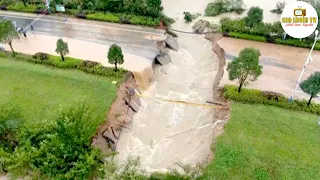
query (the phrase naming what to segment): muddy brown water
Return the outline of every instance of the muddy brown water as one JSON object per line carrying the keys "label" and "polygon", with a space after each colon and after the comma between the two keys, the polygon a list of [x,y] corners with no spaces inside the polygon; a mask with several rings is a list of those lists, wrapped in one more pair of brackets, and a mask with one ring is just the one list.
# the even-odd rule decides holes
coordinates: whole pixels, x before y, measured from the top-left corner
{"label": "muddy brown water", "polygon": [[[261,53],[260,61],[263,66],[263,74],[259,77],[257,81],[250,83],[247,87],[277,92],[281,93],[287,96],[291,96],[295,84],[300,74],[302,68],[310,51],[310,49],[288,46],[244,40],[231,38],[224,38],[219,41],[219,45],[223,48],[230,58],[229,59],[234,56],[238,56],[239,52],[244,48],[251,47],[259,49]],[[312,55],[314,61],[307,66],[306,71],[302,77],[302,81],[307,78],[314,72],[319,71],[320,67],[320,51],[314,51]],[[236,82],[232,82],[228,80],[228,73],[225,74],[222,80],[222,84],[236,84]],[[307,99],[309,96],[298,92],[296,95],[297,98],[302,98]],[[301,91],[299,87],[297,91]]]}
{"label": "muddy brown water", "polygon": [[[119,153],[116,157],[118,164],[124,164],[129,156],[140,157],[141,164],[148,172],[161,171],[165,171],[169,168],[175,167],[176,163],[193,164],[202,163],[206,161],[211,153],[210,147],[213,139],[213,134],[214,109],[169,102],[159,101],[151,98],[159,98],[190,102],[203,104],[212,99],[212,89],[217,70],[218,61],[216,55],[212,50],[212,43],[201,36],[192,36],[180,34],[178,39],[181,49],[178,51],[168,50],[173,62],[165,66],[156,66],[154,70],[155,81],[151,87],[143,93],[142,105],[139,111],[134,117],[129,129],[124,129],[120,137],[117,148]],[[207,126],[199,130],[194,130],[194,128]]]}

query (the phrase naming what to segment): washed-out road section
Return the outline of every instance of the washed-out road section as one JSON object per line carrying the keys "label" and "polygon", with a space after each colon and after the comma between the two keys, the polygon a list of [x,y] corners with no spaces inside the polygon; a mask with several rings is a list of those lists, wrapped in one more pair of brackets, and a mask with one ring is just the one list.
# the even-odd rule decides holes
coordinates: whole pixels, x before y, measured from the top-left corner
{"label": "washed-out road section", "polygon": [[[30,27],[27,30],[27,37],[21,36],[20,40],[13,43],[13,47],[16,51],[29,54],[33,54],[37,52],[43,52],[52,54],[56,54],[55,52],[56,42],[58,38],[62,38],[69,43],[70,54],[67,56],[96,61],[108,66],[107,54],[109,46],[115,43],[121,46],[124,52],[125,62],[123,66],[125,68],[132,71],[139,71],[152,66],[151,65],[154,58],[159,52],[157,49],[157,40],[162,40],[166,39],[164,30],[157,30],[152,28],[101,22],[70,18],[44,15],[44,16],[32,14],[0,11],[0,19],[6,18],[13,21],[16,21],[17,27],[27,28],[33,21],[33,32]],[[9,46],[5,46],[8,50]]]}

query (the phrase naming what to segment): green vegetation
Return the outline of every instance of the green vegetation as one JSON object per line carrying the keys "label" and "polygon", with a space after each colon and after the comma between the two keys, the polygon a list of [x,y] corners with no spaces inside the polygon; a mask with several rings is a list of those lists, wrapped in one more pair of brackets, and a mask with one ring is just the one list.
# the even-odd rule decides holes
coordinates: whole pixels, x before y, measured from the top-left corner
{"label": "green vegetation", "polygon": [[265,37],[261,36],[254,35],[241,33],[234,32],[230,32],[229,34],[228,32],[228,37],[230,37],[242,39],[257,41],[262,42],[267,42],[267,39]]}
{"label": "green vegetation", "polygon": [[248,12],[247,15],[247,17],[245,19],[246,23],[246,27],[247,26],[251,28],[253,27],[253,25],[261,23],[263,19],[263,10],[261,8],[257,7],[251,7]]}
{"label": "green vegetation", "polygon": [[[165,16],[162,12],[161,0],[139,0],[135,1],[127,0],[83,0],[73,1],[51,0],[50,11],[52,13],[56,13],[55,5],[62,4],[65,6],[67,14],[72,15],[79,18],[86,19],[103,21],[119,23],[140,25],[151,26],[157,26],[160,24],[160,20],[164,22],[166,26],[170,26],[172,19]],[[24,12],[43,13],[46,8],[44,4],[43,0],[26,0],[23,2],[21,1],[17,2],[13,0],[0,0],[0,10],[6,10]]]}
{"label": "green vegetation", "polygon": [[19,33],[16,30],[12,22],[7,20],[0,20],[0,42],[5,44],[9,44],[10,47],[14,55],[15,53],[15,52],[12,46],[12,42],[13,40],[17,40],[21,37],[19,37]]}
{"label": "green vegetation", "polygon": [[118,63],[120,65],[124,63],[124,58],[121,47],[117,46],[119,45],[114,44],[110,46],[107,57],[108,58],[108,62],[115,65],[115,69],[116,73],[118,70],[118,66],[117,68]]}
{"label": "green vegetation", "polygon": [[[16,60],[25,61],[38,64],[41,64],[53,67],[65,69],[78,69],[87,73],[99,75],[108,77],[112,76],[113,77],[121,78],[126,71],[127,70],[125,70],[121,68],[116,72],[112,68],[103,66],[99,63],[90,61],[83,60],[69,57],[65,57],[65,61],[61,61],[61,59],[59,56],[55,56],[43,53],[37,53],[33,56],[20,53],[15,55],[14,59]],[[8,52],[4,53],[0,51],[0,57],[9,57],[12,55]]]}
{"label": "green vegetation", "polygon": [[61,38],[57,40],[56,47],[56,53],[60,55],[63,62],[65,60],[64,56],[66,56],[69,52],[68,43],[63,41]]}
{"label": "green vegetation", "polygon": [[282,14],[284,7],[285,9],[286,3],[285,1],[278,1],[276,5],[276,8],[271,10],[270,12],[278,14]]}
{"label": "green vegetation", "polygon": [[212,145],[215,153],[215,158],[206,168],[204,175],[201,179],[207,180],[222,179],[299,179],[303,180],[316,179],[320,176],[320,154],[318,153],[320,146],[320,132],[317,123],[317,116],[305,113],[298,112],[265,105],[253,105],[233,103],[231,107],[231,118],[225,126],[224,134],[217,139],[216,144]]}
{"label": "green vegetation", "polygon": [[183,13],[184,15],[184,19],[186,23],[188,23],[192,22],[193,18],[191,13],[189,12],[185,12]]}
{"label": "green vegetation", "polygon": [[[0,128],[0,139],[7,143],[1,143],[0,148],[0,168],[5,172],[10,172],[16,175],[27,175],[44,179],[89,179],[100,175],[100,170],[103,166],[101,160],[99,151],[91,147],[91,139],[97,128],[105,119],[105,114],[112,102],[116,94],[116,87],[111,82],[115,80],[120,82],[121,78],[112,76],[106,77],[87,74],[77,70],[59,69],[54,69],[40,65],[21,61],[17,61],[10,58],[0,58],[0,82],[1,86],[0,97],[0,125],[7,125]],[[37,55],[45,59],[45,55]],[[68,63],[67,57],[63,63]]]}
{"label": "green vegetation", "polygon": [[183,13],[184,15],[184,19],[186,23],[190,23],[191,22],[198,17],[202,15],[198,13],[194,14],[189,13],[191,12],[185,12]]}
{"label": "green vegetation", "polygon": [[291,102],[288,101],[290,100],[283,95],[276,93],[268,92],[264,92],[259,90],[242,88],[241,93],[238,93],[238,87],[230,85],[226,85],[224,88],[224,96],[228,99],[238,102],[252,104],[261,104],[270,105],[292,110],[303,111],[312,113],[320,115],[320,105],[311,103],[309,107],[307,104],[307,101],[303,100],[294,100]]}
{"label": "green vegetation", "polygon": [[300,82],[300,87],[305,93],[310,95],[310,98],[307,105],[310,106],[312,99],[317,96],[320,91],[320,72],[315,72],[315,73],[311,75],[308,79],[304,80],[301,84]]}
{"label": "green vegetation", "polygon": [[205,15],[208,16],[215,16],[219,15],[223,13],[231,12],[235,12],[239,14],[243,13],[244,9],[244,5],[243,0],[215,0],[217,1],[208,4],[205,10]]}
{"label": "green vegetation", "polygon": [[233,61],[228,63],[227,70],[229,73],[229,80],[233,81],[234,80],[238,80],[239,84],[238,92],[240,93],[241,91],[242,86],[249,83],[249,81],[255,81],[262,73],[262,67],[259,63],[260,52],[258,49],[250,48],[246,48],[242,50],[241,51],[238,58],[237,56]]}
{"label": "green vegetation", "polygon": [[[242,19],[237,19],[233,20],[228,18],[222,18],[220,21],[221,26],[221,30],[225,36],[257,41],[273,43],[277,44],[288,45],[297,47],[310,48],[312,47],[314,41],[312,38],[298,39],[291,38],[289,37],[284,40],[282,39],[284,32],[280,22],[272,23],[274,24],[268,23],[263,23],[254,24],[251,28],[246,26],[246,22],[244,18]],[[320,44],[318,41],[313,49],[320,50]]]}

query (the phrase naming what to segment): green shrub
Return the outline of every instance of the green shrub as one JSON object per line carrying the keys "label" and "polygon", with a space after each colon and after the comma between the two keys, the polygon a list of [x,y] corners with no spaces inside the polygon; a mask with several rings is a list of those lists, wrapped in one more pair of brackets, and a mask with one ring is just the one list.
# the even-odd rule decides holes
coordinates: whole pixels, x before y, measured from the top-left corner
{"label": "green shrub", "polygon": [[154,26],[155,26],[159,25],[160,21],[160,19],[156,18],[149,17],[139,16],[132,16],[132,18],[130,20],[131,24],[138,25]]}
{"label": "green shrub", "polygon": [[267,39],[265,37],[261,36],[254,35],[250,34],[238,33],[234,32],[230,32],[229,34],[228,32],[228,36],[232,37],[237,38],[243,39],[256,41],[263,42],[267,42]]}
{"label": "green shrub", "polygon": [[188,23],[192,22],[193,18],[192,19],[192,14],[189,12],[184,12],[184,19],[186,23]]}
{"label": "green shrub", "polygon": [[44,61],[44,60],[48,60],[49,59],[49,55],[45,53],[39,52],[32,56],[34,59],[38,59]]}
{"label": "green shrub", "polygon": [[244,12],[245,11],[244,6],[243,0],[216,0],[215,2],[211,3],[208,4],[205,10],[205,15],[208,16],[215,16],[219,15],[223,13],[230,12],[235,12],[238,14],[240,14]]}
{"label": "green shrub", "polygon": [[31,13],[35,12],[38,7],[37,5],[29,4],[28,5],[26,8],[23,4],[24,3],[14,3],[7,6],[7,8],[8,10],[20,12],[27,12]]}
{"label": "green shrub", "polygon": [[78,11],[80,10],[74,9],[65,9],[66,13],[66,14],[70,15],[74,15],[80,12]]}
{"label": "green shrub", "polygon": [[[296,39],[288,38],[284,40],[280,39],[282,38],[278,38],[274,41],[278,44],[288,45],[292,46],[301,47],[307,48],[311,48],[313,44],[313,42],[309,40],[304,40]],[[319,46],[318,44],[317,48]]]}
{"label": "green shrub", "polygon": [[207,6],[205,10],[205,15],[208,16],[216,16],[223,13],[228,12],[226,6],[226,4],[224,0],[218,0],[215,2],[211,3],[210,2]]}
{"label": "green shrub", "polygon": [[239,89],[235,86],[231,85],[226,85],[224,88],[224,97],[231,100],[238,102],[246,103],[251,104],[260,104],[271,105],[283,108],[308,112],[320,115],[320,104],[311,104],[309,108],[307,105],[307,101],[303,100],[295,100],[291,102],[289,102],[288,98],[282,95],[277,95],[278,99],[272,98],[272,99],[263,92],[259,90],[249,89],[247,89],[243,88],[240,94],[236,91]]}
{"label": "green shrub", "polygon": [[103,166],[101,159],[101,155],[98,150],[91,147],[90,142],[98,124],[97,120],[92,113],[92,111],[85,106],[80,106],[63,112],[51,123],[45,124],[42,128],[39,133],[34,134],[30,132],[26,134],[20,134],[19,141],[19,145],[10,153],[5,153],[1,147],[0,150],[0,166],[11,173],[24,176],[31,170],[39,173],[37,179],[93,179],[100,175],[100,170]]}
{"label": "green shrub", "polygon": [[[17,53],[14,59],[19,60],[26,61],[37,64],[43,64],[49,66],[58,68],[71,69],[78,69],[84,71],[84,72],[103,76],[110,76],[115,77],[122,78],[123,76],[127,71],[121,68],[118,69],[118,72],[114,72],[114,68],[110,67],[105,67],[100,64],[101,63],[89,61],[85,61],[78,59],[69,57],[65,57],[65,61],[61,61],[61,57],[60,56],[48,55],[48,60],[42,60],[38,58],[35,58],[35,55],[32,56],[27,54]],[[11,55],[12,53],[5,54],[4,52],[0,52],[0,57],[7,57]],[[37,53],[37,55],[39,54],[41,53]],[[42,53],[40,54],[44,54],[46,53]]]}
{"label": "green shrub", "polygon": [[103,21],[110,22],[119,23],[120,19],[120,16],[116,14],[108,13],[96,13],[92,14],[88,14],[87,16],[87,19],[94,20]]}
{"label": "green shrub", "polygon": [[162,13],[160,15],[160,19],[164,24],[164,26],[171,27],[171,24],[175,23],[175,20],[171,18],[170,18]]}

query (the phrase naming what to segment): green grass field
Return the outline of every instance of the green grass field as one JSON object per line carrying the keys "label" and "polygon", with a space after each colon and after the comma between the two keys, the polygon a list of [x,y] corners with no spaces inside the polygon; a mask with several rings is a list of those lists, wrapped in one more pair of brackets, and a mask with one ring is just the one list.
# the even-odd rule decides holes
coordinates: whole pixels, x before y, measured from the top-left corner
{"label": "green grass field", "polygon": [[275,107],[263,105],[246,105],[238,103],[233,103],[231,118],[225,128],[224,134],[218,138],[217,142],[214,146],[215,155],[215,159],[206,167],[203,179],[237,179],[295,179],[300,180],[304,179],[308,180],[315,179],[319,179],[320,175],[320,127],[317,126],[317,116],[301,112],[291,111]]}
{"label": "green grass field", "polygon": [[37,122],[41,124],[58,116],[60,110],[83,104],[94,110],[95,119],[92,120],[93,123],[100,123],[104,120],[105,114],[115,97],[117,87],[110,83],[114,80],[120,81],[118,79],[92,75],[76,70],[67,70],[52,68],[40,65],[8,59],[0,58],[0,104],[11,104],[20,109],[22,116],[28,122]]}

